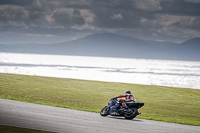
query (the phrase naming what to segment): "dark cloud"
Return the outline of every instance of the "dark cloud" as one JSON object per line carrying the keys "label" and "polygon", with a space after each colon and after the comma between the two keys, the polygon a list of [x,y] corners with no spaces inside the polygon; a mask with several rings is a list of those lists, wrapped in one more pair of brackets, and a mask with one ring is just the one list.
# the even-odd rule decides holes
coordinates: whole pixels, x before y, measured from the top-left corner
{"label": "dark cloud", "polygon": [[25,0],[1,0],[0,3],[2,5],[21,5],[19,6],[30,5],[32,3],[33,3],[34,0],[27,0],[29,1]]}
{"label": "dark cloud", "polygon": [[161,2],[162,8],[163,6],[163,9],[161,13],[168,14],[184,16],[200,16],[200,1],[199,3],[189,2],[191,1],[178,0],[174,0],[170,2],[165,1]]}
{"label": "dark cloud", "polygon": [[[196,0],[126,0],[78,0],[74,1],[68,0],[0,0],[0,27],[23,27],[31,33],[31,28],[42,29],[48,31],[52,29],[51,34],[54,34],[52,30],[63,29],[67,31],[78,30],[82,32],[86,31],[87,35],[89,30],[91,34],[98,32],[108,32],[123,33],[131,36],[143,38],[145,36],[146,39],[154,39],[163,40],[172,39],[176,41],[186,40],[186,39],[200,36],[200,1]],[[5,32],[5,30],[1,30],[0,32]]]}

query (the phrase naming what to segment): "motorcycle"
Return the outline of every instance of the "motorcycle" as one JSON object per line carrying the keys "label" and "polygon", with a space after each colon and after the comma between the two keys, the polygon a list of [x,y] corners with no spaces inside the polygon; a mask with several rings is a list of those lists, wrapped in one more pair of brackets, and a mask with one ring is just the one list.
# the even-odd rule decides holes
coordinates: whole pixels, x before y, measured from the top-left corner
{"label": "motorcycle", "polygon": [[112,115],[113,116],[124,116],[126,120],[127,119],[132,119],[136,117],[136,116],[141,114],[142,113],[138,112],[138,109],[142,107],[143,105],[144,107],[144,103],[140,102],[128,101],[129,102],[124,101],[122,102],[121,100],[119,101],[116,99],[112,99],[108,102],[108,106],[106,106],[101,110],[100,115],[103,116],[107,116],[112,114],[108,113],[110,112],[110,107],[111,109],[110,105],[112,105],[113,100],[115,100],[115,103],[116,101],[119,105],[117,109],[117,111],[115,115]]}

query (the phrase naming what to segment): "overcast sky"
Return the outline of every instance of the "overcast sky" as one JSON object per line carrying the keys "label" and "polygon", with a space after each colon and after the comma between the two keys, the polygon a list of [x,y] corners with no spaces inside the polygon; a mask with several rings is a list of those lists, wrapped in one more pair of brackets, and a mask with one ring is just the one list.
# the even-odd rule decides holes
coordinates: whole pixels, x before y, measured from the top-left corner
{"label": "overcast sky", "polygon": [[0,0],[0,43],[46,43],[63,42],[76,39],[88,35],[96,33],[110,32],[143,39],[180,42],[196,37],[200,37],[200,0]]}

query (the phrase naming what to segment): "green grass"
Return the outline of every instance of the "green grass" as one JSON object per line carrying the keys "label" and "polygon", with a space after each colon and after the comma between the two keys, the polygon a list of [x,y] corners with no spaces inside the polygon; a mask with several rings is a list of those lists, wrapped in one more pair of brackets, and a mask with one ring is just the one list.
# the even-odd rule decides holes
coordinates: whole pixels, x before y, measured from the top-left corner
{"label": "green grass", "polygon": [[146,104],[139,111],[143,113],[136,118],[138,118],[161,121],[193,125],[197,125],[200,126],[200,90],[182,88],[168,87],[148,85],[141,85],[121,83],[105,82],[94,81],[80,80],[59,78],[55,78],[34,76],[26,76],[22,75],[6,74],[0,73],[0,98],[16,100],[21,101],[41,104],[60,107],[93,112],[99,112],[107,103],[111,98],[120,94],[123,94],[125,91],[130,90],[139,102],[143,102]]}
{"label": "green grass", "polygon": [[8,126],[2,125],[0,125],[0,133],[51,133],[49,132],[36,130],[21,128]]}

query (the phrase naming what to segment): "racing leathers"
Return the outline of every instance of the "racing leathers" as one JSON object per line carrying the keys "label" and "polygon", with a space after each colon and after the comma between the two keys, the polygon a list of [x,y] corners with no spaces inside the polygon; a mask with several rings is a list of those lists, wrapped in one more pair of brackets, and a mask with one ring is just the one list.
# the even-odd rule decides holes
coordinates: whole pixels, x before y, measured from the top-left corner
{"label": "racing leathers", "polygon": [[120,103],[121,101],[123,106],[124,101],[126,103],[127,102],[131,102],[129,101],[133,102],[131,101],[136,102],[136,100],[133,95],[129,94],[122,94],[124,95],[120,95],[118,96],[113,98],[111,102],[109,103],[110,105],[110,112],[108,112],[112,115],[117,115],[117,108],[119,107],[119,103],[115,100],[118,98],[124,98],[125,96],[125,100],[120,100]]}

